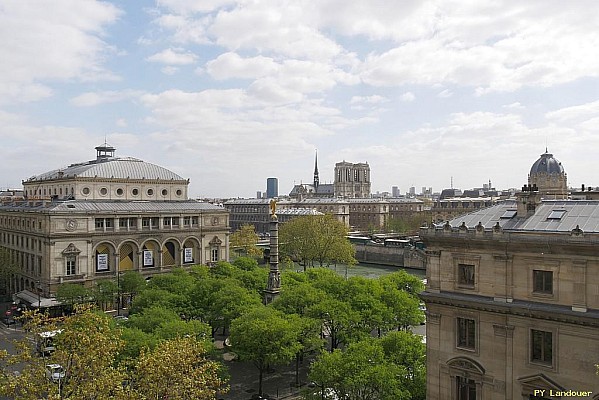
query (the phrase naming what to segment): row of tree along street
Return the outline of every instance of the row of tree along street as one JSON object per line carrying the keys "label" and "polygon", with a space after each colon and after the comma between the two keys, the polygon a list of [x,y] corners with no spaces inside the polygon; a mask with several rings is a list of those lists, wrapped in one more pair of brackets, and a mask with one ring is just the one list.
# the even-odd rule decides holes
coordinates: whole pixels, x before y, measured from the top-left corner
{"label": "row of tree along street", "polygon": [[[424,288],[420,280],[402,271],[374,279],[355,277],[345,279],[327,268],[308,268],[303,272],[282,270],[282,291],[274,302],[264,306],[262,299],[268,276],[268,267],[261,266],[252,258],[240,257],[232,263],[221,262],[212,267],[198,266],[154,277],[147,283],[133,272],[126,274],[126,298],[132,299],[128,321],[117,320],[101,312],[102,305],[114,301],[114,288],[103,282],[92,291],[83,293],[67,284],[59,291],[63,302],[73,307],[76,313],[62,321],[55,339],[56,351],[46,357],[36,356],[29,341],[21,342],[17,355],[2,354],[1,393],[16,399],[62,398],[68,399],[215,399],[227,391],[229,378],[219,352],[211,345],[215,334],[228,335],[231,349],[241,361],[252,361],[259,379],[257,390],[262,395],[263,375],[274,366],[295,363],[297,384],[301,384],[297,372],[301,362],[311,361],[308,380],[313,383],[304,393],[306,399],[336,398],[348,400],[425,399],[425,350],[420,338],[407,330],[409,326],[419,324],[424,318],[417,295]],[[322,248],[345,249],[334,241],[319,244],[321,252],[307,257],[294,253],[307,265],[339,261],[345,257],[332,251],[323,256]],[[37,332],[59,328],[34,313],[25,323],[33,338]],[[46,378],[44,367],[49,364],[60,364],[65,370],[57,381]],[[10,371],[17,364],[23,366],[19,375]]]}

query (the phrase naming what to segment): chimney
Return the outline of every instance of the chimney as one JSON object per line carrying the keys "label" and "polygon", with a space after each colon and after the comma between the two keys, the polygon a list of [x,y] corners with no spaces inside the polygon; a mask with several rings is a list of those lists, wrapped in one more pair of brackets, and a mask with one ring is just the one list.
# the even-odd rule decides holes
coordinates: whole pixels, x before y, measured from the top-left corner
{"label": "chimney", "polygon": [[521,192],[516,195],[517,203],[517,218],[527,218],[535,214],[536,208],[541,202],[541,198],[536,185],[524,185]]}

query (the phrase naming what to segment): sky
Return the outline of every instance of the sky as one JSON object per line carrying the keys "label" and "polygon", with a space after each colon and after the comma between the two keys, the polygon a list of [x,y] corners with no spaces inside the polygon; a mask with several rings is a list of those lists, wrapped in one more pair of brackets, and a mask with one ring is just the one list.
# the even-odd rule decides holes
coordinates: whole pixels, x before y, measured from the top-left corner
{"label": "sky", "polygon": [[396,185],[403,194],[413,185],[418,193],[422,187],[470,189],[491,182],[497,189],[518,188],[525,184],[531,166],[547,148],[563,165],[571,187],[599,185],[597,152],[599,143],[599,7],[595,1],[367,0],[124,0],[116,1],[72,0],[1,0],[0,5],[0,139],[1,149],[0,188],[22,188],[21,182],[31,176],[95,158],[95,147],[106,142],[116,148],[116,156],[137,158],[169,169],[190,180],[189,197],[254,197],[257,191],[265,191],[267,177],[278,177],[280,194],[287,194],[295,184],[312,182],[316,150],[321,183],[332,183],[335,162],[369,162],[373,192],[389,192]]}

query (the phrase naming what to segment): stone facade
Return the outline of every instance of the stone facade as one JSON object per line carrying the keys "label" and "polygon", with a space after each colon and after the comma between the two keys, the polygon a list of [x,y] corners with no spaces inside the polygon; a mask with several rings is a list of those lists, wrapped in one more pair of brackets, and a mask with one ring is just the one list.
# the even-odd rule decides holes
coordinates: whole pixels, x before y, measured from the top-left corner
{"label": "stone facade", "polygon": [[599,201],[543,201],[538,192],[528,187],[515,201],[507,201],[452,220],[441,227],[433,227],[421,230],[421,236],[427,247],[427,289],[421,294],[427,306],[427,398],[431,400],[460,399],[508,400],[565,398],[554,394],[566,390],[593,392],[589,395],[573,397],[599,399],[599,381],[595,373],[599,355],[599,273],[599,252]]}
{"label": "stone facade", "polygon": [[457,197],[453,198],[448,198],[435,201],[431,209],[432,221],[439,222],[450,220],[464,214],[476,211],[483,208],[491,206],[501,199],[497,197],[480,197],[472,198]]}
{"label": "stone facade", "polygon": [[356,164],[343,161],[335,164],[334,177],[334,193],[335,197],[350,198],[369,198],[371,193],[370,168],[368,163],[356,163]]}
{"label": "stone facade", "polygon": [[228,259],[229,215],[223,207],[186,199],[188,181],[165,169],[136,159],[113,157],[113,152],[105,150],[114,148],[99,145],[97,159],[33,177],[24,182],[25,199],[6,202],[0,206],[0,247],[7,252],[17,267],[13,274],[10,291],[14,293],[25,290],[45,296],[51,296],[60,283],[67,282],[92,286],[97,279],[115,278],[122,271],[135,270],[147,277],[169,271],[174,267],[209,263]]}
{"label": "stone facade", "polygon": [[[409,218],[426,212],[422,201],[417,199],[378,199],[370,198],[358,199],[314,198],[306,198],[301,200],[278,200],[277,205],[278,210],[297,209],[307,210],[311,209],[323,214],[331,214],[348,228],[364,230],[379,230],[385,228],[385,224],[392,218]],[[239,229],[242,224],[251,224],[255,226],[256,232],[263,233],[269,232],[269,214],[268,199],[232,199],[224,203],[225,208],[230,212],[231,226],[233,230]],[[284,222],[280,214],[280,223]]]}

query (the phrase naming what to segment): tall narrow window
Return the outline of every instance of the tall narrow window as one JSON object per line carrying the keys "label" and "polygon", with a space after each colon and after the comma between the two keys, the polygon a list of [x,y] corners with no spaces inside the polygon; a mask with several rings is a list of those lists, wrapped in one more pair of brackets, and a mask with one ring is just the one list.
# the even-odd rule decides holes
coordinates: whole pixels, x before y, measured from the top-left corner
{"label": "tall narrow window", "polygon": [[476,384],[474,380],[458,376],[456,379],[456,390],[457,388],[456,399],[459,400],[477,400],[476,391]]}
{"label": "tall narrow window", "polygon": [[466,318],[457,318],[457,347],[473,350],[475,349],[476,332],[475,327],[475,320]]}
{"label": "tall narrow window", "polygon": [[219,260],[219,249],[217,248],[212,248],[211,251],[211,262],[218,262]]}
{"label": "tall narrow window", "polygon": [[469,287],[473,288],[475,285],[475,266],[468,264],[458,264],[458,284],[461,286]]}
{"label": "tall narrow window", "polygon": [[552,356],[553,352],[553,343],[552,332],[532,329],[531,332],[531,361],[533,362],[551,365],[553,360]]}
{"label": "tall narrow window", "polygon": [[537,270],[533,270],[533,292],[537,293],[548,294],[553,294],[553,272],[551,271]]}
{"label": "tall narrow window", "polygon": [[76,257],[74,256],[70,256],[66,258],[66,266],[65,275],[69,276],[77,274],[76,273]]}

